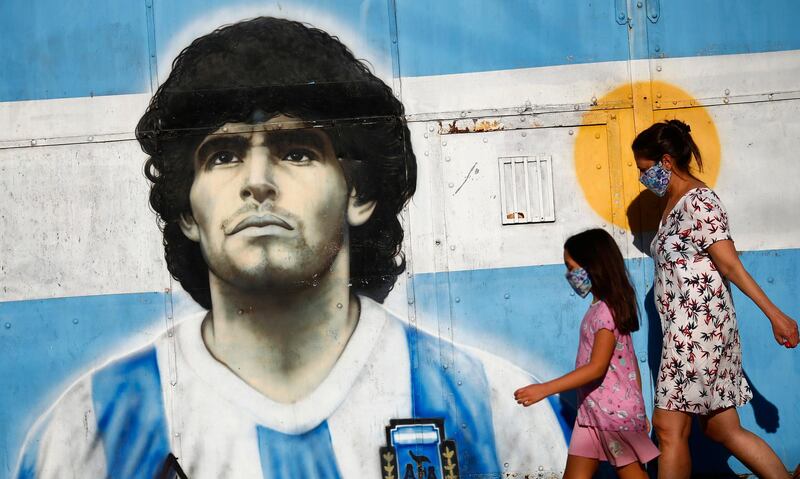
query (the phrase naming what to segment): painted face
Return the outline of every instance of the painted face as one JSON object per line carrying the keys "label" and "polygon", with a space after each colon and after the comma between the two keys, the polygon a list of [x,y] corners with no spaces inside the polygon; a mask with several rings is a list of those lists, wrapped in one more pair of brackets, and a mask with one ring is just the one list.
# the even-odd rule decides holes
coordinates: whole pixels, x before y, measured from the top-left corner
{"label": "painted face", "polygon": [[641,158],[637,158],[636,162],[640,172],[640,182],[647,188],[659,197],[663,197],[666,193],[671,176],[671,171],[665,168],[661,162],[655,162],[651,160]]}
{"label": "painted face", "polygon": [[574,261],[566,250],[564,252],[564,260],[567,268],[567,272],[565,276],[568,282],[573,289],[580,297],[584,298],[591,292],[592,284],[587,271]]}
{"label": "painted face", "polygon": [[303,128],[278,129],[280,123],[298,121],[282,115],[258,124],[230,123],[205,138],[195,153],[195,174],[190,193],[192,215],[183,218],[182,229],[188,238],[198,242],[211,272],[222,280],[244,290],[260,290],[265,287],[292,288],[312,284],[329,270],[346,241],[347,227],[348,190],[342,168],[327,134],[317,129]]}

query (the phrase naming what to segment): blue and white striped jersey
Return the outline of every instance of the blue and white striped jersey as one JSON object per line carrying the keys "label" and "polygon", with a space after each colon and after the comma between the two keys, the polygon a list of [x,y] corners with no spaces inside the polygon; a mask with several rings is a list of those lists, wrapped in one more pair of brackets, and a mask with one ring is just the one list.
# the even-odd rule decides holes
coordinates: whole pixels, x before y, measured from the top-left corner
{"label": "blue and white striped jersey", "polygon": [[549,401],[524,409],[515,404],[513,390],[532,381],[527,374],[494,356],[454,345],[452,367],[439,366],[441,339],[408,326],[374,301],[362,297],[361,319],[340,358],[325,380],[308,396],[292,404],[277,403],[257,392],[211,356],[201,338],[200,327],[204,314],[193,315],[177,325],[172,336],[164,334],[147,347],[109,363],[79,379],[39,421],[29,435],[18,467],[17,478],[158,478],[169,454],[176,456],[181,469],[191,478],[352,478],[381,477],[379,448],[386,445],[386,427],[391,419],[420,417],[444,419],[446,436],[457,444],[461,475],[518,472],[561,471],[566,459],[565,435]]}

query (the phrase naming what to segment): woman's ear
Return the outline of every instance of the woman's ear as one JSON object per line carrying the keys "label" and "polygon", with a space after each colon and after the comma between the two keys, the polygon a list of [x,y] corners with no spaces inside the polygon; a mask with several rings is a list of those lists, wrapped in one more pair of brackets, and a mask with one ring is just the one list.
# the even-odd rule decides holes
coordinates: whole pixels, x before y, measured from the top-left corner
{"label": "woman's ear", "polygon": [[369,220],[378,203],[374,200],[361,203],[358,199],[355,189],[352,189],[348,199],[347,218],[348,224],[351,226],[360,226],[364,224]]}
{"label": "woman's ear", "polygon": [[665,169],[672,171],[674,170],[674,165],[673,158],[668,154],[664,154],[661,159],[661,162]]}
{"label": "woman's ear", "polygon": [[200,242],[199,228],[194,218],[191,213],[184,213],[180,215],[179,223],[180,227],[184,235],[189,239],[195,242]]}

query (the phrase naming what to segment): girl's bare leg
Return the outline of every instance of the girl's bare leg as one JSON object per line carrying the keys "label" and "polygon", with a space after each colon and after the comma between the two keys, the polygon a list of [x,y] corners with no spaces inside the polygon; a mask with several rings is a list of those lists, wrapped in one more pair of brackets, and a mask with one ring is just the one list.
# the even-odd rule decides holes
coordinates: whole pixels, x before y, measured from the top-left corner
{"label": "girl's bare leg", "polygon": [[563,479],[591,479],[599,466],[599,461],[596,459],[572,455],[569,454]]}
{"label": "girl's bare leg", "polygon": [[624,466],[616,468],[616,473],[620,479],[648,479],[648,476],[642,464],[638,462],[634,462]]}

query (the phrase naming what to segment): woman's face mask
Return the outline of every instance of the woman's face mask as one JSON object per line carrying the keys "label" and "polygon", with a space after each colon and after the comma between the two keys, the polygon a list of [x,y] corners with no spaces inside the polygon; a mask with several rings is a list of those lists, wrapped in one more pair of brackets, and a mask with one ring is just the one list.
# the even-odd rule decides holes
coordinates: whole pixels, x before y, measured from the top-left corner
{"label": "woman's face mask", "polygon": [[577,267],[566,273],[566,279],[575,292],[582,298],[586,297],[592,289],[592,284],[587,271],[581,267]]}
{"label": "woman's face mask", "polygon": [[665,194],[671,178],[671,171],[664,168],[660,161],[640,174],[640,182],[647,188],[659,197],[663,197]]}

